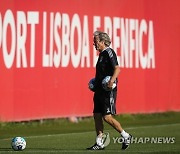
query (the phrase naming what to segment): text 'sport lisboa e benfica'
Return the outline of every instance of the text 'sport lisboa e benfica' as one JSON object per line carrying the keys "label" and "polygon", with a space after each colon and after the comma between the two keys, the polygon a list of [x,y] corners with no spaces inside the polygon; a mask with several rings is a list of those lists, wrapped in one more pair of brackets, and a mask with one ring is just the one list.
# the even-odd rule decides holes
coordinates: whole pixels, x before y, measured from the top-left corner
{"label": "text 'sport lisboa e benfica'", "polygon": [[[87,15],[81,16],[77,14],[70,15],[66,13],[54,12],[50,12],[26,11],[28,12],[22,11],[12,12],[11,10],[7,10],[4,14],[0,13],[0,48],[4,63],[6,68],[10,68],[14,65],[19,68],[35,67],[37,58],[35,52],[41,52],[42,67],[68,67],[70,62],[74,68],[81,67],[95,67],[98,55],[97,53],[89,42],[92,40],[92,35],[90,31],[102,30],[108,33],[112,40],[111,46],[117,54],[119,63],[122,68],[142,68],[144,69],[155,68],[155,53],[154,34],[153,21],[148,21],[144,19],[129,19],[121,17],[97,16],[92,16],[91,21]],[[41,34],[37,29],[40,25]],[[27,40],[30,40],[29,45],[27,45]],[[42,39],[36,38],[40,35]],[[36,50],[38,46],[38,51]],[[88,26],[92,25],[92,27]]]}

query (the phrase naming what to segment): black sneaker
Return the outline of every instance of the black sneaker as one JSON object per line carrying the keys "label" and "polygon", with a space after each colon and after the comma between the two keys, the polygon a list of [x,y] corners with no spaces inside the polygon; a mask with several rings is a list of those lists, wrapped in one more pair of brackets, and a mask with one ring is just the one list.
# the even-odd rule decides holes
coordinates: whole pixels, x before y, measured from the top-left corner
{"label": "black sneaker", "polygon": [[126,150],[129,146],[131,142],[132,134],[131,136],[130,133],[128,138],[123,138],[122,147],[121,149],[124,150]]}
{"label": "black sneaker", "polygon": [[95,143],[94,145],[86,149],[89,150],[103,150],[105,149],[100,146],[96,144],[98,143]]}

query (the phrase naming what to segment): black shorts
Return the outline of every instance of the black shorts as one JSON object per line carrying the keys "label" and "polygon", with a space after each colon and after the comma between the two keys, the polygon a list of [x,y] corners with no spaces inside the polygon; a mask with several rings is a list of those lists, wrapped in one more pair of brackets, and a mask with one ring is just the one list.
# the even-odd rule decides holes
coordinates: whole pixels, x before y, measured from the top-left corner
{"label": "black shorts", "polygon": [[113,89],[112,91],[96,91],[94,94],[94,99],[93,97],[94,103],[94,109],[93,113],[101,113],[102,115],[106,115],[110,114],[115,115],[116,113],[116,103],[117,89]]}

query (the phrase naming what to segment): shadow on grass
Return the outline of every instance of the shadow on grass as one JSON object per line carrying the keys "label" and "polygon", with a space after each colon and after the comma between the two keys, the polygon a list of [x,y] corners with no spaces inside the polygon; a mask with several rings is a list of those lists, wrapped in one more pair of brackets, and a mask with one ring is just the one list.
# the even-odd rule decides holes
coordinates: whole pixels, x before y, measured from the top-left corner
{"label": "shadow on grass", "polygon": [[0,152],[3,151],[15,151],[11,148],[0,148]]}

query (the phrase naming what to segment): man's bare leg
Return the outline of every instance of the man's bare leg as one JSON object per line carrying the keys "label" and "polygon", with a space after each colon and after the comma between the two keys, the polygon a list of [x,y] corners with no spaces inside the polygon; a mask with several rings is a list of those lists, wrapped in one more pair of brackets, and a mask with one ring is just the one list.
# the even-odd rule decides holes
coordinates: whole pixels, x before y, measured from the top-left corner
{"label": "man's bare leg", "polygon": [[111,114],[110,115],[106,115],[102,118],[116,130],[125,138],[128,138],[129,136],[129,134],[123,130],[122,125],[121,127],[120,121],[119,123],[116,119],[115,120]]}
{"label": "man's bare leg", "polygon": [[96,132],[97,136],[100,134],[104,133],[103,132],[104,127],[103,122],[103,117],[101,113],[94,113],[94,119]]}
{"label": "man's bare leg", "polygon": [[106,115],[103,117],[105,121],[109,124],[120,133],[123,131],[121,124],[115,119],[114,119],[112,115]]}

